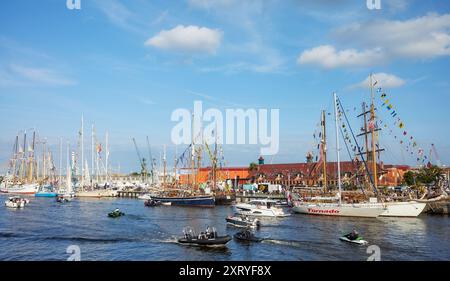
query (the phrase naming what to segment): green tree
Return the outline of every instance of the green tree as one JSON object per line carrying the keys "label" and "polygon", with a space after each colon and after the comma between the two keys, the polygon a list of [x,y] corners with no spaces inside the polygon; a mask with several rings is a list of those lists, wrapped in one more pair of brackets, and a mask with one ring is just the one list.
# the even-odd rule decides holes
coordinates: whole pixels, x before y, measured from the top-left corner
{"label": "green tree", "polygon": [[443,175],[443,170],[437,166],[433,165],[429,167],[427,167],[421,168],[418,175],[417,176],[417,180],[421,183],[426,185],[435,184],[436,184],[442,179]]}
{"label": "green tree", "polygon": [[251,172],[258,170],[258,165],[255,163],[253,162],[249,164],[249,166],[248,170]]}
{"label": "green tree", "polygon": [[411,186],[415,185],[416,184],[416,180],[417,174],[415,172],[411,171],[407,171],[403,176],[403,181],[406,185]]}

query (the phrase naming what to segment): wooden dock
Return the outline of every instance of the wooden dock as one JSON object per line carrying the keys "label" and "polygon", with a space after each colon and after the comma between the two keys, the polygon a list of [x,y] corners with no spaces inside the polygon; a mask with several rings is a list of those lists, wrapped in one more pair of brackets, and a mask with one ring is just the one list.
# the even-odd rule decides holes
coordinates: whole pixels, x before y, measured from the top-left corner
{"label": "wooden dock", "polygon": [[142,195],[148,192],[140,191],[118,191],[118,197],[123,198],[137,198]]}

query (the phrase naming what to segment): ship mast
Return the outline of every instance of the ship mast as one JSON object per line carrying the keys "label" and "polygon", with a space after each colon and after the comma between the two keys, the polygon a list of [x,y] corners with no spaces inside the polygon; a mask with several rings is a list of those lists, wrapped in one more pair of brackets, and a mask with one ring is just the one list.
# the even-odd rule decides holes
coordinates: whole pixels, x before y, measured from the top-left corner
{"label": "ship mast", "polygon": [[322,152],[323,160],[322,158],[323,164],[323,192],[326,192],[327,190],[327,158],[326,153],[327,149],[326,142],[326,125],[325,112],[323,109],[322,114],[321,122],[322,132],[322,137],[321,142],[322,148]]}
{"label": "ship mast", "polygon": [[92,124],[91,133],[91,174],[92,178],[91,179],[91,188],[93,188],[93,179],[95,172],[95,168],[94,164],[95,160],[95,141],[94,139],[95,135],[94,128],[94,124]]}
{"label": "ship mast", "polygon": [[191,174],[192,180],[191,178],[192,184],[192,189],[196,188],[195,187],[196,182],[195,177],[195,152],[194,133],[195,133],[194,126],[194,113],[192,113],[192,123],[191,144]]}
{"label": "ship mast", "polygon": [[339,137],[338,118],[337,101],[336,93],[333,93],[334,98],[335,116],[336,137],[336,144],[337,164],[337,175],[338,179],[339,197],[339,204],[343,203],[342,202],[341,179],[340,160],[340,156]]}
{"label": "ship mast", "polygon": [[83,115],[82,113],[81,120],[81,129],[80,133],[81,143],[81,184],[82,190],[84,187],[84,120]]}
{"label": "ship mast", "polygon": [[174,162],[174,174],[173,183],[174,183],[173,185],[176,189],[177,185],[177,157],[178,153],[177,149],[177,145],[175,145],[175,149]]}
{"label": "ship mast", "polygon": [[370,82],[371,102],[371,120],[372,124],[371,129],[372,152],[373,173],[374,185],[375,189],[377,189],[378,184],[377,169],[376,152],[375,131],[375,118],[376,118],[375,114],[374,103],[374,96],[372,78],[372,72],[370,75]]}
{"label": "ship mast", "polygon": [[13,182],[15,182],[16,181],[17,173],[16,169],[17,165],[18,152],[19,142],[19,137],[20,136],[16,135],[15,142],[13,150],[12,168]]}
{"label": "ship mast", "polygon": [[21,164],[19,172],[19,177],[21,181],[24,179],[25,168],[24,161],[25,156],[26,138],[26,130],[24,133],[24,140],[23,144],[22,151],[19,150],[19,151],[21,155]]}
{"label": "ship mast", "polygon": [[108,146],[109,142],[109,135],[107,130],[105,138],[105,167],[106,177],[105,182],[108,183],[108,168],[109,154],[109,150]]}
{"label": "ship mast", "polygon": [[163,148],[163,166],[164,164],[163,169],[163,187],[165,190],[166,186],[166,168],[167,164],[166,157],[166,145],[164,145]]}
{"label": "ship mast", "polygon": [[62,137],[60,137],[59,144],[59,149],[60,153],[59,158],[59,188],[61,188],[62,180],[62,152],[63,154],[62,148],[63,150],[62,145]]}
{"label": "ship mast", "polygon": [[34,170],[33,171],[34,163],[34,158],[35,140],[35,130],[33,133],[33,138],[32,145],[29,157],[29,168],[30,166],[28,178],[29,182],[32,182],[33,178],[33,174]]}

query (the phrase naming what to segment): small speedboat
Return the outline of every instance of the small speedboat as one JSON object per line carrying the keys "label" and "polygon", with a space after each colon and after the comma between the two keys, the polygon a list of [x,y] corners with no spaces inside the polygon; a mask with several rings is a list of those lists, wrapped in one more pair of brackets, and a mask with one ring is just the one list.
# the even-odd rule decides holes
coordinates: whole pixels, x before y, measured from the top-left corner
{"label": "small speedboat", "polygon": [[27,199],[24,199],[20,197],[9,197],[8,200],[5,201],[5,206],[11,208],[24,208],[26,204],[30,202],[29,201],[27,202]]}
{"label": "small speedboat", "polygon": [[342,242],[343,241],[347,242],[361,245],[365,245],[368,244],[368,241],[364,240],[363,237],[358,234],[350,233],[348,234],[343,236],[339,238]]}
{"label": "small speedboat", "polygon": [[125,215],[126,214],[122,212],[118,209],[114,210],[114,211],[109,213],[108,216],[108,217],[113,218],[117,218]]}
{"label": "small speedboat", "polygon": [[159,206],[162,204],[161,201],[154,200],[150,199],[151,200],[147,200],[144,202],[144,206],[148,207],[152,207]]}
{"label": "small speedboat", "polygon": [[234,238],[241,241],[252,242],[260,242],[265,239],[258,237],[256,237],[252,232],[248,230],[244,230],[239,232],[234,235]]}
{"label": "small speedboat", "polygon": [[177,241],[182,244],[201,246],[223,246],[227,243],[232,239],[230,235],[220,236],[218,235],[216,229],[208,227],[205,232],[202,232],[198,235],[196,235],[192,228],[186,228],[183,230],[184,236]]}
{"label": "small speedboat", "polygon": [[61,203],[66,203],[71,201],[72,199],[71,197],[65,196],[57,196],[56,201],[56,202]]}
{"label": "small speedboat", "polygon": [[260,220],[259,220],[256,218],[251,218],[247,216],[242,215],[240,216],[228,216],[226,219],[227,224],[230,225],[237,227],[243,227],[256,228],[260,227]]}
{"label": "small speedboat", "polygon": [[172,204],[172,202],[162,202],[160,203],[164,206],[171,206]]}

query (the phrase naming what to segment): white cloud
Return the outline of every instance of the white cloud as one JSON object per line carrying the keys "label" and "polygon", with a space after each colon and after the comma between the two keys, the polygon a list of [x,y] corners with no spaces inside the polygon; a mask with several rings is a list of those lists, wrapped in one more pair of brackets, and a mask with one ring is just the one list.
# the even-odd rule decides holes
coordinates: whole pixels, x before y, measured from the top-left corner
{"label": "white cloud", "polygon": [[349,40],[354,44],[363,48],[367,48],[370,46],[377,46],[383,49],[385,56],[389,58],[403,58],[426,59],[450,55],[450,36],[449,32],[450,24],[450,14],[439,15],[437,14],[429,14],[424,16],[403,21],[393,20],[381,20],[373,22],[358,23],[342,27],[334,32],[334,36],[341,42],[345,42]]}
{"label": "white cloud", "polygon": [[217,29],[211,29],[204,27],[192,26],[194,25],[187,26],[180,25],[170,30],[163,30],[156,35],[145,42],[145,45],[165,50],[187,53],[205,53],[214,54],[220,45],[223,35],[221,31]]}
{"label": "white cloud", "polygon": [[339,28],[332,33],[339,46],[347,46],[351,43],[351,47],[343,47],[341,51],[337,51],[335,47],[331,45],[324,45],[303,51],[298,60],[298,64],[315,64],[325,68],[349,67],[358,66],[370,66],[399,59],[412,59],[416,60],[431,59],[442,56],[450,56],[450,14],[441,15],[435,14],[427,14],[429,15],[403,21],[395,20],[384,20],[370,21],[362,23],[356,23]]}
{"label": "white cloud", "polygon": [[359,51],[354,49],[348,49],[337,51],[334,46],[328,45],[323,45],[305,51],[300,55],[297,61],[300,64],[316,64],[328,69],[339,67],[353,66],[368,66],[373,64],[373,63],[383,58],[379,50],[372,49],[372,50]]}
{"label": "white cloud", "polygon": [[2,68],[0,71],[0,86],[16,86],[30,84],[38,84],[52,86],[67,86],[76,84],[76,81],[64,77],[52,69],[46,68],[42,68],[30,67],[16,64],[12,64],[7,67]]}
{"label": "white cloud", "polygon": [[[372,75],[372,82],[374,85],[376,81],[376,87],[390,88],[394,88],[403,86],[406,82],[406,81],[392,74],[390,74],[381,72]],[[370,86],[370,76],[368,76],[365,80],[351,86],[349,87],[352,88],[369,88]]]}

